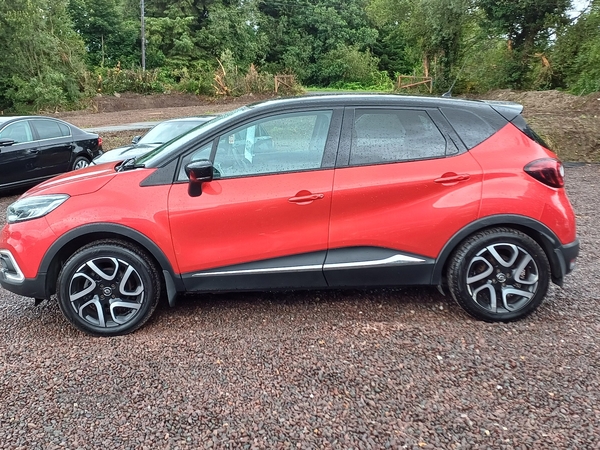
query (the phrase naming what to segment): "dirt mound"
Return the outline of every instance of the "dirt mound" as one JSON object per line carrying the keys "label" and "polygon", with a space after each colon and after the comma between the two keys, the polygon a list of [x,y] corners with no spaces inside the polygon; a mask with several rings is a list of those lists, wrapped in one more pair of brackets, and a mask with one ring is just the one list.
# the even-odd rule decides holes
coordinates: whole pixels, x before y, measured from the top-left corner
{"label": "dirt mound", "polygon": [[503,90],[496,90],[488,93],[481,97],[486,99],[493,100],[513,101],[522,104],[527,111],[535,112],[552,113],[561,114],[565,112],[583,112],[591,114],[600,114],[600,93],[594,93],[584,96],[578,96],[563,92],[554,90],[550,91],[525,91]]}

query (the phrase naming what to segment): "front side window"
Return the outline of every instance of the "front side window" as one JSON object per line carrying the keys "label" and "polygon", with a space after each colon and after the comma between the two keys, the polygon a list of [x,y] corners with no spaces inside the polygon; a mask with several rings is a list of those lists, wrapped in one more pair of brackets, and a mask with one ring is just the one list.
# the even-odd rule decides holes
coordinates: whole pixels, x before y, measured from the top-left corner
{"label": "front side window", "polygon": [[426,111],[413,110],[356,109],[350,156],[350,165],[376,164],[423,159],[444,156],[446,152],[446,140]]}
{"label": "front side window", "polygon": [[185,167],[188,163],[197,161],[202,160],[207,160],[210,158],[212,147],[212,143],[205,145],[200,147],[196,149],[182,159],[181,167],[179,171],[178,180],[180,181],[184,180],[188,180],[187,174],[185,172]]}
{"label": "front side window", "polygon": [[31,120],[32,123],[38,134],[40,140],[62,137],[63,133],[59,125],[59,123],[52,120]]}
{"label": "front side window", "polygon": [[0,133],[0,139],[8,139],[13,140],[16,144],[20,143],[24,143],[33,141],[33,136],[29,124],[25,121],[20,121],[7,125]]}
{"label": "front side window", "polygon": [[224,178],[317,169],[321,166],[332,115],[332,111],[314,111],[279,115],[256,121],[226,133],[219,138],[214,161],[215,175]]}

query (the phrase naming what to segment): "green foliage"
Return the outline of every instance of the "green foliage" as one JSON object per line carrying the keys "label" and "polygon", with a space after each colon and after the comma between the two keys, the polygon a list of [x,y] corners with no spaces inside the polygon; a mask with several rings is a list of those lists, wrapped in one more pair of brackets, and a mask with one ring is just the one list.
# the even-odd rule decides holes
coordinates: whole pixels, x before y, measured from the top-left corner
{"label": "green foliage", "polygon": [[588,11],[580,17],[578,21],[563,31],[558,37],[553,51],[552,58],[554,65],[555,76],[562,87],[567,87],[574,93],[580,95],[600,91],[600,1],[594,1]]}
{"label": "green foliage", "polygon": [[477,0],[477,4],[483,11],[486,19],[483,23],[490,33],[507,38],[510,50],[504,76],[511,79],[515,88],[535,88],[549,80],[543,80],[546,76],[539,66],[532,66],[532,62],[536,57],[536,53],[544,52],[550,44],[549,37],[553,31],[557,30],[568,23],[567,12],[571,5],[571,0],[521,0],[517,2],[502,0]]}
{"label": "green foliage", "polygon": [[139,62],[141,53],[139,40],[140,32],[140,22],[136,20],[126,19],[123,0],[70,0],[68,9],[73,22],[74,28],[84,41],[87,49],[87,64],[94,67],[113,67],[119,62],[126,67]]}
{"label": "green foliage", "polygon": [[406,74],[417,71],[423,75],[434,76],[436,86],[444,91],[452,82],[452,73],[459,64],[464,46],[465,34],[472,19],[472,0],[370,0],[367,11],[372,19],[381,27],[396,28],[395,34],[406,42],[402,67],[400,71]]}
{"label": "green foliage", "polygon": [[379,59],[371,55],[370,51],[361,51],[355,46],[341,46],[326,53],[318,62],[314,67],[315,73],[312,77],[318,85],[344,88],[359,89],[372,89],[391,90],[393,86],[386,72],[378,71]]}
{"label": "green foliage", "polygon": [[240,71],[235,63],[233,53],[229,50],[225,50],[221,55],[219,62],[219,69],[215,72],[213,87],[216,95],[229,96],[239,96],[251,93],[265,93],[274,91],[274,76],[266,72],[259,73],[252,64],[245,74]]}
{"label": "green foliage", "polygon": [[114,68],[100,68],[96,70],[96,92],[103,94],[110,94],[126,92],[131,92],[143,94],[158,93],[162,93],[170,89],[168,82],[159,69],[149,70],[144,71],[140,68],[136,69],[127,69],[123,70],[118,66]]}
{"label": "green foliage", "polygon": [[0,88],[0,108],[10,108],[18,111],[35,110],[71,105],[80,99],[80,83],[85,73],[83,44],[72,28],[66,9],[66,0],[0,0]]}
{"label": "green foliage", "polygon": [[[434,77],[434,91],[442,93],[455,83],[454,92],[481,92],[501,88],[533,89],[564,88],[579,94],[600,90],[600,0],[591,0],[592,6],[578,21],[569,22],[566,13],[572,0],[344,0],[146,0],[146,71],[141,71],[140,30],[140,5],[138,0],[0,0],[0,108],[24,111],[73,106],[84,95],[130,91],[148,93],[176,90],[206,95],[239,95],[274,91],[273,74],[294,74],[301,83],[351,90],[392,90],[397,74],[428,75]],[[290,92],[302,89],[294,85]]]}
{"label": "green foliage", "polygon": [[275,0],[264,0],[259,3],[259,16],[257,22],[259,35],[264,35],[269,44],[265,52],[265,66],[269,71],[276,72],[291,71],[297,75],[301,81],[311,84],[321,84],[325,81],[319,74],[320,60],[329,52],[334,51],[341,46],[356,47],[360,50],[365,50],[375,43],[378,35],[377,30],[369,23],[365,10],[366,0],[349,0],[342,3],[336,0],[315,0],[303,3]]}

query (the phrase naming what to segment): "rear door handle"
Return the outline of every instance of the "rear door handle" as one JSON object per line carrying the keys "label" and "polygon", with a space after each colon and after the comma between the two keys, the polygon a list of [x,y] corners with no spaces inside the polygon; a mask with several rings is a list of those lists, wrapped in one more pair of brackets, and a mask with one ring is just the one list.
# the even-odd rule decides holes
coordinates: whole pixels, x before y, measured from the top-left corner
{"label": "rear door handle", "polygon": [[[323,199],[324,198],[324,194],[320,193],[321,194],[308,194],[298,193],[297,195],[288,199],[289,203],[298,203],[298,204],[311,202],[315,200]],[[303,194],[301,195],[298,194]]]}
{"label": "rear door handle", "polygon": [[435,183],[444,184],[456,183],[468,180],[470,179],[470,175],[468,174],[464,174],[446,173],[441,177],[434,180]]}
{"label": "rear door handle", "polygon": [[34,154],[34,155],[39,153],[39,150],[37,149],[30,149],[26,151],[28,152],[26,153],[30,154]]}

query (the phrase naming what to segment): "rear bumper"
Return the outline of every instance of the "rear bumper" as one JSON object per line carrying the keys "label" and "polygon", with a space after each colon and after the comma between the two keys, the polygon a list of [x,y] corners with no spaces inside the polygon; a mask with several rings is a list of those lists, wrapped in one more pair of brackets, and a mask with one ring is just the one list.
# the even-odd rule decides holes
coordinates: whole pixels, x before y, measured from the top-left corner
{"label": "rear bumper", "polygon": [[558,270],[554,270],[552,280],[555,283],[562,286],[564,276],[568,274],[574,270],[576,259],[579,254],[580,247],[580,243],[579,239],[577,239],[569,244],[558,246],[560,247],[554,249],[555,257],[559,265]]}
{"label": "rear bumper", "polygon": [[571,244],[562,245],[554,250],[554,252],[558,258],[561,267],[561,271],[563,276],[568,274],[572,272],[575,267],[575,261],[579,255],[579,239],[575,239]]}

